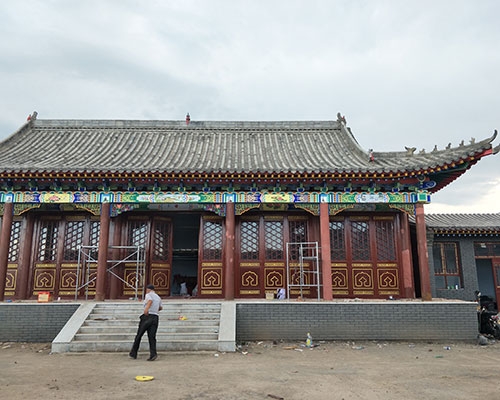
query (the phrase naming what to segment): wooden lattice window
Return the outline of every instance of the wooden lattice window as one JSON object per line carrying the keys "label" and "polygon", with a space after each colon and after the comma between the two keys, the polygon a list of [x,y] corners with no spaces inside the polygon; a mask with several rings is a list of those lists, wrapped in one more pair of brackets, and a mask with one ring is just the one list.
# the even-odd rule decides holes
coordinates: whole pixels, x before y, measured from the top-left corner
{"label": "wooden lattice window", "polygon": [[59,220],[42,220],[39,238],[38,249],[38,253],[37,255],[38,261],[55,261],[57,256],[57,244],[59,224]]}
{"label": "wooden lattice window", "polygon": [[[292,243],[303,243],[307,241],[307,225],[306,221],[290,221],[289,219],[290,241]],[[289,252],[289,258],[294,261],[299,259],[300,254],[299,250],[300,246],[291,246]]]}
{"label": "wooden lattice window", "polygon": [[148,225],[146,221],[129,221],[128,240],[128,246],[137,246],[145,250],[146,245],[148,228]]}
{"label": "wooden lattice window", "polygon": [[360,260],[367,261],[371,259],[370,245],[369,222],[367,221],[351,221],[352,245],[352,255],[354,260]]}
{"label": "wooden lattice window", "polygon": [[394,261],[396,258],[395,240],[394,233],[394,224],[392,220],[376,220],[375,223],[376,233],[377,255],[377,261]]}
{"label": "wooden lattice window", "polygon": [[307,221],[295,221],[291,220],[293,221],[289,221],[290,233],[290,242],[296,243],[307,242]]}
{"label": "wooden lattice window", "polygon": [[284,245],[283,234],[283,221],[265,221],[264,227],[265,229],[265,245],[266,259],[271,260],[279,260],[283,259],[283,249]]}
{"label": "wooden lattice window", "polygon": [[162,222],[156,221],[155,224],[154,235],[153,239],[154,243],[153,258],[158,261],[168,261],[170,253],[170,223],[166,222]]}
{"label": "wooden lattice window", "polygon": [[89,244],[92,246],[98,246],[99,242],[100,230],[100,222],[98,221],[91,221],[90,228],[90,239]]}
{"label": "wooden lattice window", "polygon": [[344,221],[330,221],[329,225],[330,235],[330,242],[331,260],[346,260],[345,232],[345,228]]}
{"label": "wooden lattice window", "polygon": [[259,260],[259,221],[242,221],[240,231],[240,242],[241,260]]}
{"label": "wooden lattice window", "polygon": [[460,260],[459,259],[459,248],[458,243],[452,242],[435,242],[433,246],[433,254],[434,268],[436,288],[440,289],[444,289],[461,288]]}
{"label": "wooden lattice window", "polygon": [[20,245],[21,222],[22,221],[13,221],[12,223],[11,230],[9,248],[8,258],[8,262],[17,262],[19,257]]}
{"label": "wooden lattice window", "polygon": [[211,221],[205,220],[203,226],[203,260],[215,260],[220,261],[222,258],[223,230],[222,221]]}
{"label": "wooden lattice window", "polygon": [[67,221],[66,226],[64,238],[64,250],[63,259],[66,261],[77,260],[78,258],[79,247],[83,244],[83,238],[85,223],[84,221]]}
{"label": "wooden lattice window", "polygon": [[485,258],[500,257],[500,242],[474,242],[475,257],[480,258]]}
{"label": "wooden lattice window", "polygon": [[91,221],[90,226],[90,237],[89,244],[90,246],[94,246],[90,252],[91,257],[96,260],[98,259],[98,249],[100,234],[100,222],[98,221]]}

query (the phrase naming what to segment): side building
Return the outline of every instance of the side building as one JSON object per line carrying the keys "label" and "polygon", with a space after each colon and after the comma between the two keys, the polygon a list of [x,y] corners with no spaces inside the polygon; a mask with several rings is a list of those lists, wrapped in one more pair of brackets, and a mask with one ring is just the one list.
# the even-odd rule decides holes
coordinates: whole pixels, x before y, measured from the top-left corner
{"label": "side building", "polygon": [[426,221],[428,232],[428,237],[432,291],[434,297],[450,299],[473,300],[476,296],[476,291],[480,291],[483,296],[487,296],[497,303],[500,298],[500,213],[494,214],[426,214]]}
{"label": "side building", "polygon": [[[106,120],[42,120],[33,115],[20,129],[0,143],[0,299],[31,299],[47,291],[55,298],[127,299],[140,296],[146,283],[153,283],[161,296],[196,295],[205,298],[266,298],[283,288],[287,297],[302,297],[328,300],[334,298],[430,298],[437,295],[429,263],[424,207],[434,193],[454,181],[485,156],[498,153],[500,146],[492,146],[497,134],[485,139],[429,151],[409,147],[393,153],[362,149],[342,116],[332,121],[160,121]],[[414,230],[409,224],[414,217]]]}

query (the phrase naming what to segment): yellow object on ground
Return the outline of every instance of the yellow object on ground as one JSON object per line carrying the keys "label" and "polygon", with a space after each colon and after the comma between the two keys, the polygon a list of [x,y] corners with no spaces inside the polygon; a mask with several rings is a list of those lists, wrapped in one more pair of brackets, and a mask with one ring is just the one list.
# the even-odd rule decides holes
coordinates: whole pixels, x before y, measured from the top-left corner
{"label": "yellow object on ground", "polygon": [[152,376],[137,376],[134,378],[138,381],[144,382],[145,381],[150,381],[154,379],[154,377]]}

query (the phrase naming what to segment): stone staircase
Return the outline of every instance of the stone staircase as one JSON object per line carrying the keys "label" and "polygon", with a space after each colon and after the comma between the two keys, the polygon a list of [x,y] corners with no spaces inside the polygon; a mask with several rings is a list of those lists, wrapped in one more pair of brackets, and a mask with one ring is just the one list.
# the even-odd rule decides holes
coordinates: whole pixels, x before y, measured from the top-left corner
{"label": "stone staircase", "polygon": [[[164,301],[160,317],[157,335],[157,351],[197,351],[201,350],[220,351],[235,351],[235,309],[234,304],[216,302]],[[52,352],[129,352],[137,330],[139,319],[143,308],[141,302],[126,302],[120,303],[98,302],[96,303],[82,304],[77,311],[52,343]],[[141,342],[140,352],[147,352],[149,348],[146,332]]]}

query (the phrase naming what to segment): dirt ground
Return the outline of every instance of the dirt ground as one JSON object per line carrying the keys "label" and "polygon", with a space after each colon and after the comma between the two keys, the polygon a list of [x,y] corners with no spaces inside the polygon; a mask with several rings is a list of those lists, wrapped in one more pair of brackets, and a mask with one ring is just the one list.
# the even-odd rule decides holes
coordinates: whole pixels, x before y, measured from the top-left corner
{"label": "dirt ground", "polygon": [[[129,359],[127,353],[80,353],[50,354],[50,344],[0,343],[0,398],[5,399],[135,399],[141,398],[160,399],[239,399],[315,399],[368,399],[372,400],[409,399],[500,399],[499,377],[500,342],[481,346],[471,343],[320,342],[312,349],[304,347],[304,343],[283,343],[260,342],[244,344],[234,353],[204,352],[161,352],[157,361],[146,362],[148,355],[142,351],[137,360]],[[136,381],[136,376],[154,376],[153,380],[145,382]]]}

